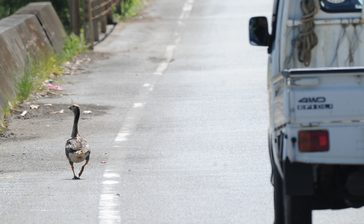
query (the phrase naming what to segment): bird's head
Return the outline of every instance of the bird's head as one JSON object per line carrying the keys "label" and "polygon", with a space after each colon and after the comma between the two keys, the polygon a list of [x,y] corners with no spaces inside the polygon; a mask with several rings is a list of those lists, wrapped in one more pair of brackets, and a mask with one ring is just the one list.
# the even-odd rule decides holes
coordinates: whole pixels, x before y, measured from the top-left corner
{"label": "bird's head", "polygon": [[69,109],[74,112],[79,111],[79,106],[80,105],[74,104],[70,106]]}

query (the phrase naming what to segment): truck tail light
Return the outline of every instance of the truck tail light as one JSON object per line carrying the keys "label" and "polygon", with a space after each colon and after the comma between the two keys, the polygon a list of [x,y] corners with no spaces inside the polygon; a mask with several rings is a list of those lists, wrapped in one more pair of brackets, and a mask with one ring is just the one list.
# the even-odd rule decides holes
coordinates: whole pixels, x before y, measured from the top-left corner
{"label": "truck tail light", "polygon": [[307,130],[303,131],[299,131],[299,135],[298,139],[299,149],[302,152],[318,152],[329,151],[329,134],[327,130]]}

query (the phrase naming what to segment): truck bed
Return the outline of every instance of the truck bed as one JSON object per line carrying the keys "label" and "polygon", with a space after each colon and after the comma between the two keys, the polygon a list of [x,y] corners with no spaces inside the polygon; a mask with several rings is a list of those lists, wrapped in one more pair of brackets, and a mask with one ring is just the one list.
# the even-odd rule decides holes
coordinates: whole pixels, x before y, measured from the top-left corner
{"label": "truck bed", "polygon": [[[287,100],[282,100],[284,109],[283,112],[286,116],[286,133],[289,140],[287,155],[291,161],[295,161],[309,163],[332,164],[364,164],[364,68],[360,67],[353,67],[349,68],[330,68],[308,69],[299,69],[287,70],[283,72],[284,82],[285,87],[281,97]],[[294,139],[298,139],[298,132],[301,130],[327,130],[329,133],[329,151],[325,152],[300,152]]]}

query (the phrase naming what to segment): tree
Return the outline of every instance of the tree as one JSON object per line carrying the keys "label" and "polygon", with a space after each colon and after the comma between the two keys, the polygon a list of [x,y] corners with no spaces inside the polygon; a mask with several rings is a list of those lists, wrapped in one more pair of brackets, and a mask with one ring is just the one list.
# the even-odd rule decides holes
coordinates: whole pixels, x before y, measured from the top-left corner
{"label": "tree", "polygon": [[[14,13],[20,8],[26,5],[31,2],[40,2],[45,0],[0,0],[0,18],[3,18],[9,16]],[[50,1],[58,14],[58,15],[66,28],[68,28],[70,23],[69,18],[69,12],[68,1],[62,0],[50,0]]]}

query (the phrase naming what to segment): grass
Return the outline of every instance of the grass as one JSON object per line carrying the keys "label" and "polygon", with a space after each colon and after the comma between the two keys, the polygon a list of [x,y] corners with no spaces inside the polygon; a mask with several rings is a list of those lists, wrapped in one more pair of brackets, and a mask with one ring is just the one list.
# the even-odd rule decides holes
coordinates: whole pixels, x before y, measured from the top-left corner
{"label": "grass", "polygon": [[70,60],[81,53],[87,50],[86,45],[83,39],[72,34],[66,39],[63,52],[58,55],[53,55],[49,56],[42,60],[38,61],[30,61],[27,67],[21,80],[17,84],[17,95],[16,100],[20,103],[24,101],[35,91],[39,90],[44,80],[48,79],[52,76],[57,76],[63,74],[62,64]]}
{"label": "grass", "polygon": [[[0,134],[4,132],[5,132],[5,131],[7,127],[5,120],[6,119],[0,119]],[[4,117],[6,117],[10,115],[11,111],[11,107],[9,104],[9,106],[3,109]]]}
{"label": "grass", "polygon": [[25,100],[26,100],[33,90],[33,77],[31,71],[33,69],[26,69],[25,73],[23,77],[17,84],[17,101],[21,102]]}
{"label": "grass", "polygon": [[67,37],[65,41],[64,50],[58,55],[53,54],[46,57],[42,60],[36,61],[30,59],[22,77],[18,82],[16,86],[17,93],[15,101],[9,102],[8,106],[4,110],[4,118],[0,118],[0,134],[6,130],[6,126],[5,117],[8,117],[11,113],[12,109],[17,105],[27,100],[31,94],[42,89],[43,82],[49,78],[63,74],[62,64],[72,59],[76,56],[87,50],[87,48],[84,39],[72,34]]}
{"label": "grass", "polygon": [[70,60],[77,55],[78,55],[81,53],[86,51],[87,49],[86,43],[84,39],[84,35],[81,33],[80,37],[74,34],[69,35],[65,42],[64,50],[63,51],[59,57],[60,61],[63,63]]}
{"label": "grass", "polygon": [[130,0],[125,2],[123,6],[123,10],[125,13],[125,14],[127,17],[131,17],[136,16],[142,4],[142,1],[140,0]]}
{"label": "grass", "polygon": [[114,10],[114,17],[117,21],[121,21],[126,19],[129,18],[136,16],[139,12],[146,0],[124,0],[124,1],[121,5],[121,10],[120,14],[115,11],[117,10]]}

